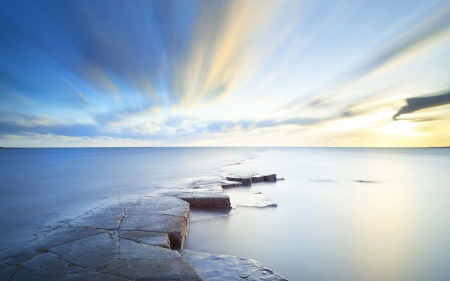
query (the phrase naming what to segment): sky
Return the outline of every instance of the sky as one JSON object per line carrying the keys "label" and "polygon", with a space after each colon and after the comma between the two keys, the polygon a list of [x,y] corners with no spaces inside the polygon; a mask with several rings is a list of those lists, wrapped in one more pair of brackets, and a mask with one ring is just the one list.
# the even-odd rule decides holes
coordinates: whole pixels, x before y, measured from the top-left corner
{"label": "sky", "polygon": [[271,1],[264,0],[250,1],[141,1],[137,0],[55,1],[0,0],[0,147],[191,146],[334,146],[401,147],[450,146],[450,2],[429,0]]}

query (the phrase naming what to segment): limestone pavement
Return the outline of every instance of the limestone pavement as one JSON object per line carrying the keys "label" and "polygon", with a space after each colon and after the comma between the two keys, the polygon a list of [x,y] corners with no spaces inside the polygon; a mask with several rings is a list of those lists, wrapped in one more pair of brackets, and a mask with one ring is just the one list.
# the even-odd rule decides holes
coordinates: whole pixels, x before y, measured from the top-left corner
{"label": "limestone pavement", "polygon": [[[176,189],[171,189],[134,199],[120,200],[99,206],[71,220],[59,223],[21,247],[0,254],[0,280],[173,280],[285,280],[284,278],[253,260],[238,257],[215,255],[182,250],[183,256],[177,251],[182,249],[188,226],[191,207],[214,208],[231,208],[230,198],[223,191],[219,181],[208,179],[200,179]],[[223,184],[239,184],[227,182]]]}

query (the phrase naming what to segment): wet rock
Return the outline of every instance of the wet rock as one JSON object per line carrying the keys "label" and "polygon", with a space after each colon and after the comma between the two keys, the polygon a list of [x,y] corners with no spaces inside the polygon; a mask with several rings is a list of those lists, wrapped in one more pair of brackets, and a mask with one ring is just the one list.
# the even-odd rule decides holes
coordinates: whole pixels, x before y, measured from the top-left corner
{"label": "wet rock", "polygon": [[252,178],[250,177],[242,177],[240,181],[241,181],[244,186],[250,186],[252,183]]}
{"label": "wet rock", "polygon": [[226,255],[211,254],[186,250],[182,250],[181,254],[186,261],[206,280],[222,281],[235,280],[244,280],[261,281],[276,280],[283,281],[287,280],[282,276],[275,272],[265,267],[258,262],[252,259]]}
{"label": "wet rock", "polygon": [[231,205],[229,196],[222,192],[218,193],[216,192],[198,192],[194,191],[191,196],[192,197],[186,198],[180,198],[189,203],[192,208],[200,208],[221,209],[230,209]]}
{"label": "wet rock", "polygon": [[277,181],[276,174],[270,174],[268,175],[264,175],[264,181],[269,182],[273,182]]}
{"label": "wet rock", "polygon": [[120,260],[106,267],[102,272],[128,279],[137,280],[164,280],[183,281],[188,280],[197,281],[204,280],[188,263],[179,256],[178,257],[170,260],[150,259],[126,260]]}
{"label": "wet rock", "polygon": [[8,265],[17,265],[24,261],[29,259],[38,254],[33,248],[27,247],[26,246],[20,248],[11,250],[0,254],[0,260],[3,264]]}
{"label": "wet rock", "polygon": [[122,281],[127,280],[129,279],[125,279],[108,274],[104,273],[97,272],[86,269],[76,266],[71,266],[67,271],[67,272],[64,277],[63,281],[77,281],[81,280],[98,281]]}
{"label": "wet rock", "polygon": [[45,268],[45,271],[51,272],[53,275],[63,276],[69,264],[66,262],[60,260],[57,255],[50,253],[44,253],[35,256],[31,259],[24,262],[20,264],[20,267],[36,270],[40,271]]}
{"label": "wet rock", "polygon": [[43,271],[25,268],[19,267],[13,276],[10,280],[15,281],[21,281],[25,280],[30,281],[43,281],[41,280],[50,281],[60,281],[63,277],[62,275],[54,274],[53,272],[47,271]]}
{"label": "wet rock", "polygon": [[233,181],[225,180],[221,180],[220,183],[221,187],[224,188],[239,187],[243,185],[240,181]]}
{"label": "wet rock", "polygon": [[34,242],[27,246],[27,248],[31,248],[38,252],[47,252],[49,248],[71,242],[103,233],[107,233],[107,230],[96,229],[92,228],[81,228],[71,227],[67,228],[65,227],[63,228],[59,228],[35,240]]}
{"label": "wet rock", "polygon": [[[110,202],[86,212],[71,220],[54,218],[55,222],[39,229],[36,233],[36,238],[23,246],[0,254],[0,280],[160,280],[204,280],[176,251],[170,250],[171,247],[181,248],[185,238],[191,207],[226,210],[231,208],[230,197],[219,184],[242,186],[248,177],[249,185],[253,179],[249,176],[240,178],[239,182],[233,181],[222,181],[217,177],[194,179],[177,187],[173,186],[163,191],[154,191],[151,196],[140,196],[129,200]],[[253,197],[242,200],[239,204],[249,206],[261,206],[274,204],[266,195],[249,193]],[[255,272],[241,268],[232,276],[242,279],[254,278]],[[261,280],[276,280],[274,279],[257,279]],[[270,271],[264,271],[265,275]]]}
{"label": "wet rock", "polygon": [[0,270],[0,280],[9,280],[10,277],[15,273],[16,269],[16,267],[14,266],[5,266],[1,269]]}
{"label": "wet rock", "polygon": [[120,251],[118,259],[129,260],[145,259],[171,260],[178,258],[179,256],[178,252],[171,250],[162,248],[157,246],[153,246],[141,243],[137,243],[133,241],[122,239],[120,242]]}
{"label": "wet rock", "polygon": [[165,233],[150,232],[140,231],[121,231],[120,234],[120,238],[125,239],[131,240],[140,243],[144,243],[150,245],[157,246],[165,248],[170,249],[170,241],[168,235]]}
{"label": "wet rock", "polygon": [[252,183],[257,183],[264,182],[264,176],[262,175],[253,175],[252,177],[251,175]]}
{"label": "wet rock", "polygon": [[229,181],[236,181],[240,182],[245,186],[250,186],[252,183],[252,177],[249,175],[231,175],[226,177],[226,179]]}
{"label": "wet rock", "polygon": [[118,255],[119,243],[117,237],[109,235],[106,233],[82,239],[59,246],[54,247],[49,250],[52,253],[59,255],[61,259],[90,270],[98,271],[115,261]]}
{"label": "wet rock", "polygon": [[167,195],[176,197],[184,201],[189,203],[191,208],[197,208],[220,209],[230,209],[231,207],[229,196],[225,194],[219,185],[220,191],[211,190],[197,189],[190,191],[173,191],[164,193]]}
{"label": "wet rock", "polygon": [[126,230],[130,231],[134,230],[141,231],[167,233],[169,237],[171,245],[175,247],[181,247],[184,241],[189,215],[189,207],[188,203],[175,197],[153,197],[143,199],[142,203],[133,211],[133,213],[126,217],[121,224],[121,230]]}
{"label": "wet rock", "polygon": [[70,225],[76,227],[92,227],[113,230],[117,228],[120,220],[125,216],[125,212],[123,206],[118,202],[113,204],[101,207],[90,212],[86,215],[78,218],[70,222]]}

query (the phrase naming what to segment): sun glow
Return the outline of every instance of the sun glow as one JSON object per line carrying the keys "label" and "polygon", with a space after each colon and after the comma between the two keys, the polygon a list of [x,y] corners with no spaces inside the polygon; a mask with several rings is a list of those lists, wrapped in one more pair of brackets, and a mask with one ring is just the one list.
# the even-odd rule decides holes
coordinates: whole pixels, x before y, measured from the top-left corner
{"label": "sun glow", "polygon": [[414,122],[402,121],[392,121],[380,129],[382,133],[390,135],[409,135],[418,134],[418,133],[415,129],[416,125]]}

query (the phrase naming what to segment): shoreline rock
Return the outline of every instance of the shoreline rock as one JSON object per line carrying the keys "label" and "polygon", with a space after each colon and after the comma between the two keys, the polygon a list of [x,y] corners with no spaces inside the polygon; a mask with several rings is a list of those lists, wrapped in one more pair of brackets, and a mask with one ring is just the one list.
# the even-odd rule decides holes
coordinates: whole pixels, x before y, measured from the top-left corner
{"label": "shoreline rock", "polygon": [[257,174],[252,174],[248,175],[242,174],[243,175],[237,174],[235,175],[230,175],[225,178],[229,181],[237,182],[241,182],[243,186],[250,186],[254,183],[267,182],[276,182],[277,180],[276,174],[261,175]]}
{"label": "shoreline rock", "polygon": [[224,281],[227,280],[248,280],[255,281],[260,280],[287,281],[287,279],[270,269],[265,267],[260,263],[252,259],[235,256],[215,254],[199,252],[187,250],[180,251],[183,258],[206,280]]}
{"label": "shoreline rock", "polygon": [[[204,273],[204,267],[211,261],[212,254],[196,254],[197,258],[189,257],[197,264],[202,265],[200,270],[203,274],[199,274],[176,250],[182,250],[187,231],[191,208],[231,209],[230,197],[224,193],[221,184],[231,187],[243,186],[242,181],[219,181],[215,178],[205,178],[194,180],[185,185],[181,185],[135,199],[120,200],[99,206],[71,220],[52,226],[49,231],[36,233],[36,238],[23,246],[0,254],[0,280],[9,280],[149,280],[229,280],[225,272],[222,277],[214,275],[214,279]],[[246,271],[237,277],[249,280],[286,280],[282,277],[253,260],[221,255],[222,266],[219,259],[214,261],[214,265],[229,269],[232,264]],[[272,202],[266,195],[254,193],[260,202]]]}

